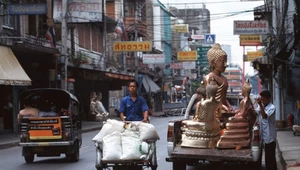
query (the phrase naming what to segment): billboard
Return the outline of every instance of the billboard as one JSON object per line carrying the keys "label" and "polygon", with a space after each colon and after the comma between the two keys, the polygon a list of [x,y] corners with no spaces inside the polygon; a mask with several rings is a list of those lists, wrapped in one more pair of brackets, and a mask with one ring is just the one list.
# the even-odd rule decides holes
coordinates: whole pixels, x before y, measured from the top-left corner
{"label": "billboard", "polygon": [[[68,0],[68,6],[67,11],[68,16],[67,17],[67,21],[70,23],[82,23],[95,22],[99,22],[103,21],[102,17],[103,13],[102,5],[102,1],[96,0]],[[61,23],[63,15],[62,12],[62,0],[54,0],[53,5],[53,18],[56,23]]]}
{"label": "billboard", "polygon": [[163,54],[143,54],[143,63],[146,64],[164,64],[165,62],[165,55]]}
{"label": "billboard", "polygon": [[240,46],[261,46],[262,44],[261,40],[261,36],[259,35],[240,35]]}
{"label": "billboard", "polygon": [[189,25],[187,24],[175,24],[173,27],[173,28],[176,32],[187,33],[189,32]]}
{"label": "billboard", "polygon": [[259,34],[257,35],[268,34],[269,32],[269,28],[268,21],[261,20],[259,21],[234,21],[234,24],[233,29],[234,35],[248,35]]}
{"label": "billboard", "polygon": [[142,41],[144,42],[136,41],[115,41],[113,44],[113,51],[116,52],[139,52],[148,51],[152,51],[152,45],[151,41]]}
{"label": "billboard", "polygon": [[197,59],[197,51],[180,51],[178,52],[177,53],[177,60],[180,61],[196,61]]}

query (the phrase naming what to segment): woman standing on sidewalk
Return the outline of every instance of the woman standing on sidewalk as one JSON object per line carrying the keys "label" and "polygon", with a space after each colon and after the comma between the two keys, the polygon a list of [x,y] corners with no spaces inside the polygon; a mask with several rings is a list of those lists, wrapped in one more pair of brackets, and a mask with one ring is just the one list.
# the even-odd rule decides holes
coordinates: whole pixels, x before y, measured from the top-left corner
{"label": "woman standing on sidewalk", "polygon": [[260,94],[260,99],[259,97],[256,101],[259,107],[255,110],[258,112],[259,116],[260,130],[262,138],[263,144],[264,142],[265,158],[266,170],[277,170],[276,153],[276,130],[275,113],[276,109],[274,105],[271,102],[271,92],[267,90],[263,90]]}

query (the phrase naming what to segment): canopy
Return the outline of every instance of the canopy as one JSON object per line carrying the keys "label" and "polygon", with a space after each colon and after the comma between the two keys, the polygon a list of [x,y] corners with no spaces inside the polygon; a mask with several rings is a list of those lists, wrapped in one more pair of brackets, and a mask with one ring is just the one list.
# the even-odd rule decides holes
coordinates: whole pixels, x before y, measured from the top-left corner
{"label": "canopy", "polygon": [[151,92],[156,93],[160,91],[161,90],[159,86],[147,75],[143,75],[143,78],[142,83],[147,93],[148,91],[148,93]]}
{"label": "canopy", "polygon": [[31,80],[23,69],[21,65],[19,63],[17,59],[10,48],[9,47],[1,46],[0,47],[0,84],[5,85],[11,85],[26,86],[31,85]]}

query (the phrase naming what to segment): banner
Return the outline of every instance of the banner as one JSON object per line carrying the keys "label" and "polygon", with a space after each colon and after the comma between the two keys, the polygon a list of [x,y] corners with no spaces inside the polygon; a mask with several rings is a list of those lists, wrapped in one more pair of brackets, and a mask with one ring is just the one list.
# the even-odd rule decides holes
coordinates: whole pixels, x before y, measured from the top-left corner
{"label": "banner", "polygon": [[261,51],[248,51],[247,54],[247,61],[251,61],[255,60],[255,59],[263,56],[263,52]]}

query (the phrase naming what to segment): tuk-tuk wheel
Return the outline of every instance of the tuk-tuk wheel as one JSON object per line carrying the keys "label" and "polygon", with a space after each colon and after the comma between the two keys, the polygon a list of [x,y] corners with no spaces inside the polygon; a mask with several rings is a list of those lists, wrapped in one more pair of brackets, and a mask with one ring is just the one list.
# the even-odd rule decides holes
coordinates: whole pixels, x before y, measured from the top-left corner
{"label": "tuk-tuk wheel", "polygon": [[24,158],[27,164],[28,163],[32,163],[34,160],[34,154],[29,154],[31,155],[24,156]]}
{"label": "tuk-tuk wheel", "polygon": [[72,154],[66,154],[67,158],[71,161],[73,162],[77,162],[79,159],[79,153],[80,155],[79,150],[80,149],[78,141],[76,141],[74,145],[74,153]]}

